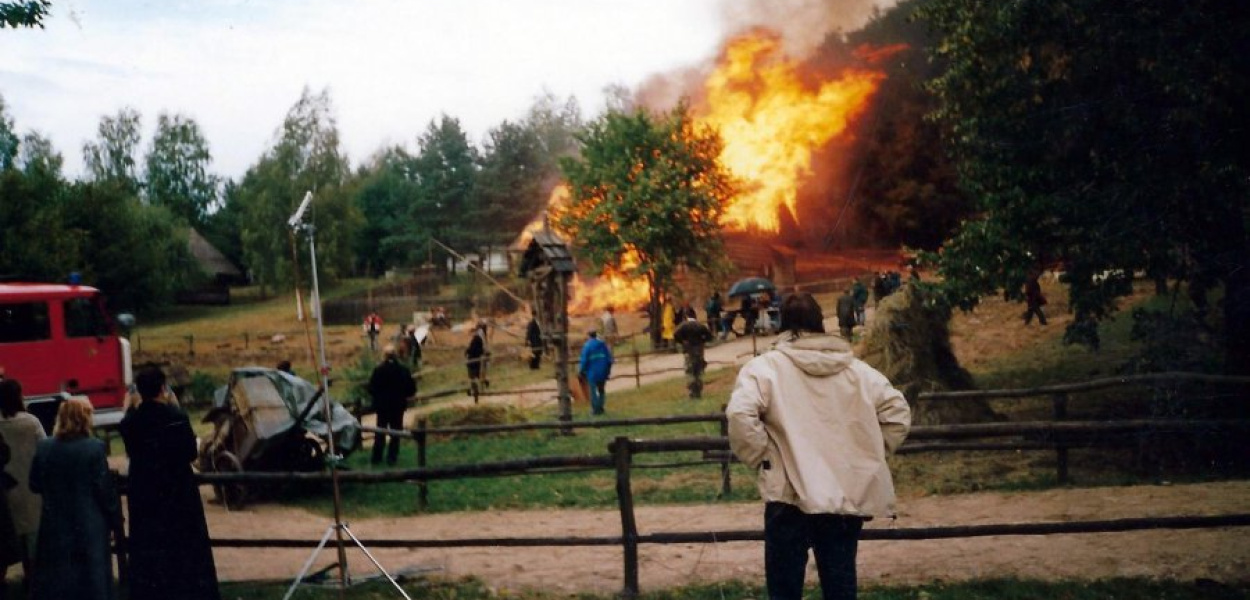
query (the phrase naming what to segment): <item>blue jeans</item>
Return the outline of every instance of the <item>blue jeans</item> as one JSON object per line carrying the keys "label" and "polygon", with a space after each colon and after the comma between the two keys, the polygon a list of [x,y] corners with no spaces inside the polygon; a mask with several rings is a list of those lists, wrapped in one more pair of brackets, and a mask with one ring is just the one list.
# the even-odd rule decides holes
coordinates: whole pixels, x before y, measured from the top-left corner
{"label": "blue jeans", "polygon": [[606,380],[604,381],[589,381],[589,390],[590,402],[592,410],[592,414],[604,414]]}
{"label": "blue jeans", "polygon": [[857,591],[856,568],[857,543],[864,521],[862,517],[827,514],[805,514],[793,505],[777,502],[770,502],[765,504],[765,565],[768,594],[771,600],[799,600],[802,596],[809,547],[814,554],[824,600],[855,600]]}

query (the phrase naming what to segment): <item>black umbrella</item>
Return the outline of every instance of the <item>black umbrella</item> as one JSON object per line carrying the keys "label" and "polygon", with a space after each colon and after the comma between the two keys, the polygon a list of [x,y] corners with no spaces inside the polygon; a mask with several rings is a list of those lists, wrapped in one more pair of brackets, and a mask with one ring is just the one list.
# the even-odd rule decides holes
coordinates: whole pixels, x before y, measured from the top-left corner
{"label": "black umbrella", "polygon": [[733,284],[728,293],[728,297],[733,297],[758,293],[761,292],[775,292],[776,288],[770,280],[760,277],[748,277],[740,280]]}

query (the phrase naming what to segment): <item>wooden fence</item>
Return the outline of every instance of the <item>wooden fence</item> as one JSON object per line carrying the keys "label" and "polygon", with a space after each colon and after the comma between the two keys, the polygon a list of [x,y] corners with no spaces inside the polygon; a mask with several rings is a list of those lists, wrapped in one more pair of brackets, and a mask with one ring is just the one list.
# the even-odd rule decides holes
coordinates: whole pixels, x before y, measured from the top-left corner
{"label": "wooden fence", "polygon": [[[632,598],[639,594],[639,550],[643,544],[716,543],[763,540],[763,530],[686,531],[639,534],[634,508],[632,477],[635,456],[644,454],[700,452],[705,459],[684,464],[719,463],[726,474],[731,457],[726,436],[646,440],[616,437],[602,454],[539,457],[484,463],[367,472],[341,471],[336,474],[342,482],[382,482],[413,481],[421,483],[450,479],[583,471],[587,469],[614,469],[622,534],[610,536],[425,539],[362,539],[363,544],[376,548],[529,547],[574,546],[620,546],[623,551],[623,595]],[[1054,421],[977,423],[914,427],[899,453],[969,450],[1005,450],[1072,447],[1074,434],[1099,436],[1112,434],[1211,431],[1250,432],[1250,420],[1139,419],[1123,421],[1069,421],[1059,418]],[[882,529],[865,529],[861,537],[865,541],[942,539],[960,537],[1118,532],[1147,529],[1181,529],[1250,526],[1250,513],[1209,516],[1178,516],[1066,522],[1006,523],[965,526]],[[582,427],[610,427],[724,421],[724,414],[561,423],[543,423],[421,429],[397,432],[413,436],[424,449],[422,438],[435,434],[475,434]],[[1021,390],[998,390],[987,392],[961,392],[943,396],[940,401],[982,396],[1014,398],[1075,393],[1109,386],[1158,382],[1193,381],[1244,386],[1250,383],[1250,378],[1223,378],[1176,373]],[[198,474],[201,485],[270,484],[297,481],[331,482],[331,473],[236,472]],[[214,547],[261,548],[315,548],[319,542],[309,539],[213,538]],[[125,539],[119,538],[115,547],[120,563],[124,562]],[[1024,440],[992,442],[967,440],[1022,436]],[[934,393],[921,400],[940,399]]]}
{"label": "wooden fence", "polygon": [[[1250,389],[1250,378],[1177,372],[1103,378],[1076,383],[1042,386],[1031,388],[920,393],[916,402],[952,402],[974,400],[1018,400],[1040,397],[1050,397],[1054,422],[1063,422],[1069,419],[1069,405],[1072,395],[1128,386],[1147,386],[1155,389],[1186,384],[1207,384]],[[1000,448],[979,444],[968,444],[962,449],[975,450],[988,450],[1053,449],[1056,455],[1056,478],[1060,484],[1070,482],[1069,465],[1069,449],[1074,447],[1113,444],[1112,440],[1093,440],[1082,434],[1095,433],[1080,427],[1068,427],[1056,426],[1044,440],[1024,441],[1004,445]],[[1169,426],[1162,421],[1142,421],[1143,432],[1152,435],[1167,434]],[[1158,422],[1160,429],[1153,429],[1145,424]]]}
{"label": "wooden fence", "polygon": [[[763,530],[639,533],[635,515],[632,486],[633,457],[641,454],[686,452],[727,453],[728,441],[720,437],[706,437],[648,440],[618,437],[608,446],[606,455],[556,456],[464,465],[370,472],[339,472],[338,477],[343,482],[430,481],[461,478],[560,472],[593,468],[614,470],[621,527],[620,536],[426,539],[373,539],[361,541],[367,546],[377,548],[405,548],[599,546],[620,546],[623,551],[624,596],[635,597],[639,592],[639,547],[645,544],[716,543],[763,540]],[[1005,523],[968,526],[883,529],[864,529],[862,540],[914,540],[1007,535],[1045,535],[1065,533],[1119,532],[1146,529],[1179,529],[1250,526],[1250,513],[1199,517],[1179,516],[1069,522]],[[1190,430],[1231,429],[1244,432],[1250,430],[1250,420],[1199,421],[1169,421],[996,423],[923,427],[916,427],[910,439],[927,440],[1077,431],[1088,432],[1121,432],[1148,429]],[[203,484],[270,483],[297,481],[331,481],[329,473],[206,473],[198,476]],[[288,539],[218,538],[211,541],[217,547],[266,548],[315,548],[316,540]],[[950,450],[952,445],[919,443],[911,446],[910,452]]]}

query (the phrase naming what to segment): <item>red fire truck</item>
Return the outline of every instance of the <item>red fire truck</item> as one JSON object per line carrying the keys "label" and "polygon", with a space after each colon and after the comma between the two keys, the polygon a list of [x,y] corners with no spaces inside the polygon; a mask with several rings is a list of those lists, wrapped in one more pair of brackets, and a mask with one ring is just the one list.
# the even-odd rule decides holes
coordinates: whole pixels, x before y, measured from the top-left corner
{"label": "red fire truck", "polygon": [[0,375],[20,381],[30,411],[50,427],[60,401],[69,396],[87,396],[95,410],[95,426],[102,427],[116,425],[123,413],[124,401],[132,376],[130,341],[118,335],[116,324],[107,313],[100,291],[89,286],[39,283],[0,283]]}

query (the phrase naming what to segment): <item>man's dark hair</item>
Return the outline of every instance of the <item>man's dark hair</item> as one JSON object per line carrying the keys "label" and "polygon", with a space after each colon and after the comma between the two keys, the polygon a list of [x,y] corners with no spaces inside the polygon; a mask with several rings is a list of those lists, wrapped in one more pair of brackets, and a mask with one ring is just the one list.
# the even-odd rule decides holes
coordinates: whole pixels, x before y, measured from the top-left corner
{"label": "man's dark hair", "polygon": [[0,413],[6,418],[10,418],[19,413],[25,411],[22,392],[22,388],[19,382],[13,379],[0,379]]}
{"label": "man's dark hair", "polygon": [[147,400],[151,400],[160,396],[166,383],[166,377],[163,371],[157,366],[145,366],[134,376],[134,384],[142,399]]}
{"label": "man's dark hair", "polygon": [[825,333],[822,309],[810,293],[796,293],[786,297],[781,304],[780,311],[780,329],[795,334],[802,332]]}

